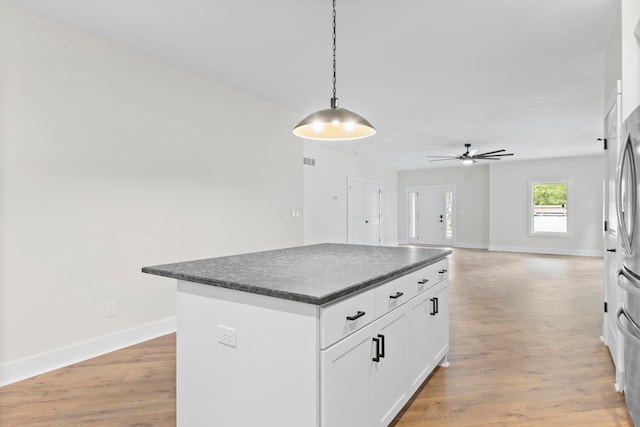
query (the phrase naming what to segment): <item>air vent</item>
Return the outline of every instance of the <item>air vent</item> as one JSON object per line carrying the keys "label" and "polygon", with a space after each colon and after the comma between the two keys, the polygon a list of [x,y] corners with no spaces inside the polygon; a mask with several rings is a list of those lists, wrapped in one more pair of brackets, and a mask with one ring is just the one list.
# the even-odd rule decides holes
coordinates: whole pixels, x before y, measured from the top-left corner
{"label": "air vent", "polygon": [[315,159],[304,157],[303,160],[304,165],[315,166],[316,161],[315,160]]}

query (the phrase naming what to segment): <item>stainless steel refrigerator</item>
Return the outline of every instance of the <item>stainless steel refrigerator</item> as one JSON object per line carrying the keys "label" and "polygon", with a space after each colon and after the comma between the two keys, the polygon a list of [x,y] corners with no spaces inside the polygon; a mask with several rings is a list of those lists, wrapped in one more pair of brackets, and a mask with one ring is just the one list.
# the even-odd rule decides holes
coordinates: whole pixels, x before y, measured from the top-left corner
{"label": "stainless steel refrigerator", "polygon": [[622,289],[623,301],[622,306],[617,315],[618,327],[624,338],[624,386],[625,398],[630,415],[635,425],[640,427],[640,209],[640,132],[640,106],[625,121],[622,128],[622,144],[617,168],[616,191],[616,202],[619,227],[618,239],[622,250],[622,265],[618,273],[617,282]]}

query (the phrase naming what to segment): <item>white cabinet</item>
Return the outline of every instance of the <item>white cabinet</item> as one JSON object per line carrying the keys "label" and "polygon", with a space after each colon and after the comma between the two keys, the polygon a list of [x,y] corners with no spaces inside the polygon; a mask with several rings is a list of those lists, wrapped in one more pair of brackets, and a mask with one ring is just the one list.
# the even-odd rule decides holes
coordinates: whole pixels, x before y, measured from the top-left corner
{"label": "white cabinet", "polygon": [[360,426],[368,426],[370,414],[370,390],[369,381],[372,357],[375,353],[375,346],[372,341],[376,325],[372,323],[346,339],[321,352],[321,418],[323,427]]}
{"label": "white cabinet", "polygon": [[[376,313],[380,317],[348,336],[321,351],[321,426],[326,427],[354,427],[387,426],[399,412],[412,395],[417,390],[439,362],[445,361],[449,346],[448,337],[448,282],[445,269],[441,264],[435,272],[422,271],[403,283],[391,282],[376,289]],[[406,293],[410,281],[423,281],[423,276],[429,276],[436,285],[422,291],[412,299],[399,304],[402,296],[394,298],[399,293]],[[370,300],[362,297],[361,305]],[[336,306],[331,312],[339,310]]]}
{"label": "white cabinet", "polygon": [[430,292],[433,296],[430,299],[435,308],[430,315],[431,319],[428,342],[429,341],[431,345],[430,354],[433,367],[442,361],[444,366],[448,366],[445,358],[449,349],[449,328],[448,305],[448,280],[439,284]]}
{"label": "white cabinet", "polygon": [[448,279],[408,302],[409,310],[408,347],[409,361],[408,365],[409,373],[409,386],[411,394],[416,391],[440,361],[446,366],[445,358],[449,348],[448,331]]}
{"label": "white cabinet", "polygon": [[368,426],[387,426],[402,408],[408,399],[407,378],[407,313],[405,305],[387,314],[376,321],[378,332],[376,337],[379,341],[381,351],[376,358],[378,362],[372,360],[370,365],[371,373],[370,379],[371,397],[370,407],[371,419]]}
{"label": "white cabinet", "polygon": [[407,390],[406,386],[407,370],[406,322],[407,318],[406,309],[402,308],[385,315],[349,337],[321,352],[321,418],[323,427],[352,427],[385,426],[389,424],[407,400]]}

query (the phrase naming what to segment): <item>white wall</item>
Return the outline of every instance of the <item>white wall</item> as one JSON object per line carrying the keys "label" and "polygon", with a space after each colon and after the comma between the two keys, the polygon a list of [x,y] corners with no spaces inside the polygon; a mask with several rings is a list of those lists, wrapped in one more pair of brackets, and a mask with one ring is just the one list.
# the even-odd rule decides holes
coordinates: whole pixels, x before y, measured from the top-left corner
{"label": "white wall", "polygon": [[[290,218],[290,209],[302,209],[302,142],[289,131],[300,115],[167,64],[0,2],[0,368],[16,361],[175,316],[175,283],[171,280],[140,273],[141,266],[303,244],[303,220]],[[105,302],[117,301],[118,316],[105,318]]]}
{"label": "white wall", "polygon": [[[434,185],[456,185],[456,225],[454,246],[484,248],[492,250],[515,251],[598,256],[602,253],[602,200],[603,160],[601,155],[581,157],[523,161],[511,161],[466,167],[441,168],[398,172],[398,179],[398,235],[401,242],[407,242],[407,213],[406,188],[411,186]],[[574,238],[529,237],[528,232],[528,190],[529,180],[542,179],[559,179],[573,178],[574,195],[572,212],[574,216]]]}
{"label": "white wall", "polygon": [[[602,254],[603,157],[599,155],[581,157],[528,161],[507,162],[491,165],[490,174],[490,250],[498,250],[598,256]],[[568,207],[574,221],[574,237],[533,237],[528,235],[528,192],[529,180],[562,179],[573,179],[573,204]]]}
{"label": "white wall", "polygon": [[[622,37],[621,26],[620,5],[618,5],[618,9],[613,21],[605,51],[605,57],[604,106],[606,111],[610,105],[612,95],[617,91],[617,81],[622,79]],[[604,111],[603,116],[607,113]]]}
{"label": "white wall", "polygon": [[[622,103],[623,107],[622,112],[622,116],[623,120],[627,118],[634,109],[640,105],[640,1],[636,0],[621,0],[621,15],[622,59]],[[638,35],[634,34],[637,30]]]}
{"label": "white wall", "polygon": [[474,165],[467,167],[457,167],[404,171],[398,172],[398,229],[399,241],[407,242],[407,214],[408,202],[406,198],[406,188],[411,186],[434,185],[456,185],[455,226],[455,236],[454,247],[488,248],[489,238],[489,165]]}
{"label": "white wall", "polygon": [[347,181],[348,177],[377,182],[381,184],[381,245],[396,245],[398,241],[397,232],[397,171],[355,155],[330,150],[323,147],[320,141],[304,141],[304,156],[316,160],[316,166],[304,165],[304,206],[302,214],[304,218],[304,244],[312,244],[325,242],[340,243],[347,243]]}

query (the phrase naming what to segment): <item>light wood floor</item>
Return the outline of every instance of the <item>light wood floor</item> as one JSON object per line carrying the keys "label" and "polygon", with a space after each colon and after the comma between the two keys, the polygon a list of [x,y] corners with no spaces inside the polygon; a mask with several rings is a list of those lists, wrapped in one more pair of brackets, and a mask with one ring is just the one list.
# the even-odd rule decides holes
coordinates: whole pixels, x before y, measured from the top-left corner
{"label": "light wood floor", "polygon": [[[395,427],[440,426],[632,426],[622,395],[615,392],[613,366],[607,349],[599,340],[602,318],[602,259],[587,257],[568,257],[488,252],[480,250],[455,249],[451,264],[450,289],[450,367],[438,369],[393,423]],[[171,426],[175,424],[175,334],[157,339],[63,369],[0,388],[0,426]]]}

